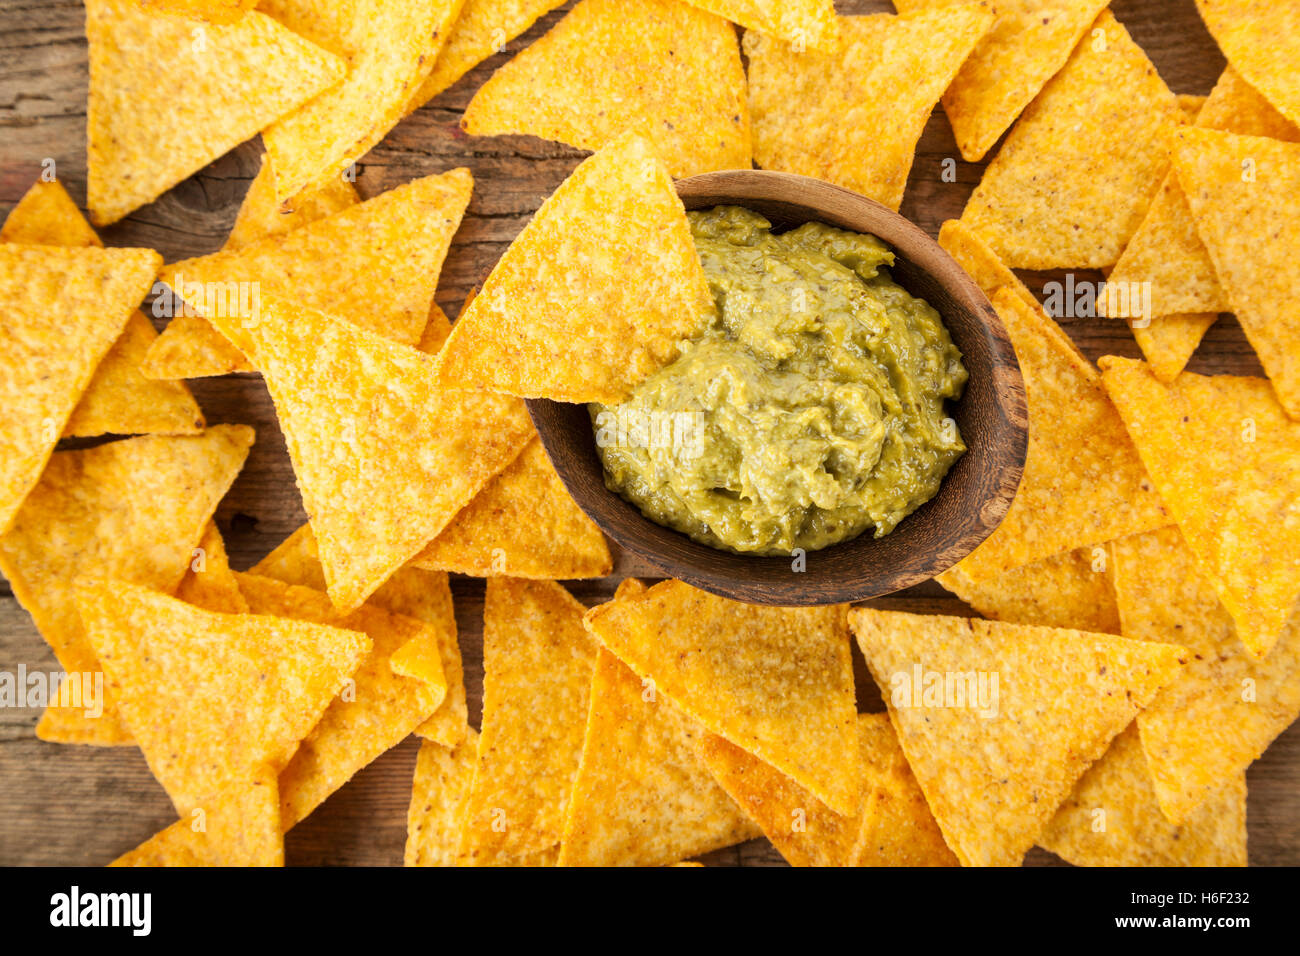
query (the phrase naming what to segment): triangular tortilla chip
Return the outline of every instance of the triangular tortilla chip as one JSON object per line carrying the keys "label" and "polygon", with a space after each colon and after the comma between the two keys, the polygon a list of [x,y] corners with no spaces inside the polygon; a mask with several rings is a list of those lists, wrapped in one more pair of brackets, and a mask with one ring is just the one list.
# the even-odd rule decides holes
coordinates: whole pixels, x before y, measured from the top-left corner
{"label": "triangular tortilla chip", "polygon": [[[572,402],[619,402],[636,383],[677,356],[678,342],[699,330],[714,306],[683,208],[666,169],[642,138],[629,133],[583,162],[544,204],[508,249],[463,314],[438,357],[438,380],[447,387],[483,387],[523,397],[543,397]],[[629,260],[647,266],[628,271]]]}
{"label": "triangular tortilla chip", "polygon": [[132,0],[88,0],[86,33],[89,45],[90,74],[88,116],[88,203],[94,224],[107,225],[156,198],[277,119],[340,81],[346,70],[344,62],[260,13],[251,12],[230,25],[198,24],[189,18],[145,11]]}
{"label": "triangular tortilla chip", "polygon": [[1146,325],[1139,325],[1140,320],[1128,322],[1134,338],[1157,378],[1162,382],[1171,382],[1181,373],[1207,331],[1218,319],[1218,312],[1167,315],[1154,318]]}
{"label": "triangular tortilla chip", "polygon": [[192,550],[189,565],[175,592],[177,599],[205,610],[221,613],[249,613],[248,604],[241,592],[235,575],[230,567],[223,540],[215,522],[210,520],[206,526],[197,546]]}
{"label": "triangular tortilla chip", "polygon": [[237,213],[235,222],[223,246],[224,251],[234,251],[271,236],[282,235],[356,205],[361,201],[355,188],[343,175],[331,176],[305,190],[295,197],[291,208],[285,209],[275,196],[275,176],[268,156],[264,155],[260,170],[251,182]]}
{"label": "triangular tortilla chip", "polygon": [[1201,573],[1176,526],[1113,541],[1115,582],[1124,636],[1136,639],[1184,644],[1194,655],[1177,681],[1162,690],[1137,719],[1158,802],[1166,817],[1175,823],[1194,818],[1193,810],[1242,773],[1300,714],[1300,615],[1294,610],[1280,641],[1263,661],[1252,659],[1235,635],[1232,620]]}
{"label": "triangular tortilla chip", "polygon": [[1300,423],[1289,421],[1265,379],[1230,376],[1207,377],[1184,372],[1171,386],[1161,386],[1141,362],[1106,355],[1101,361],[1104,383],[1199,567],[1233,618],[1238,638],[1253,655],[1262,659],[1276,643],[1300,594]]}
{"label": "triangular tortilla chip", "polygon": [[103,356],[121,334],[130,316],[149,290],[161,259],[153,250],[81,248],[0,244],[0,403],[6,411],[0,429],[0,533],[6,530],[34,485]]}
{"label": "triangular tortilla chip", "polygon": [[1114,264],[1141,221],[1168,168],[1165,137],[1183,118],[1176,100],[1146,56],[1108,10],[1096,19],[1091,35],[1079,43],[1065,66],[1025,110],[972,194],[960,219],[983,236],[1002,260],[1013,268],[1102,267]]}
{"label": "triangular tortilla chip", "polygon": [[172,14],[210,22],[224,24],[236,21],[256,5],[257,0],[135,0],[136,4],[148,10],[166,14]]}
{"label": "triangular tortilla chip", "polygon": [[838,47],[840,18],[836,18],[833,0],[686,0],[691,4],[730,20],[750,30],[756,30],[778,39],[820,49],[834,50]]}
{"label": "triangular tortilla chip", "polygon": [[[462,661],[449,582],[446,573],[406,567],[400,569],[372,594],[367,603],[395,614],[415,618],[435,628],[438,636],[439,667],[447,688],[446,698],[436,712],[415,729],[419,735],[448,747],[455,746],[463,736],[467,718],[467,704]],[[309,524],[305,524],[251,569],[251,573],[323,592],[326,586],[316,541]]]}
{"label": "triangular tortilla chip", "polygon": [[265,129],[262,135],[276,175],[276,198],[291,201],[303,190],[345,170],[379,142],[404,115],[412,94],[426,80],[465,0],[427,0],[415,4],[404,0],[356,0],[342,5],[312,0],[269,0],[261,8],[296,31],[344,57],[348,68],[345,80]]}
{"label": "triangular tortilla chip", "polygon": [[684,177],[721,169],[751,168],[749,117],[745,99],[746,80],[734,27],[725,20],[676,0],[643,0],[631,6],[621,0],[582,0],[558,25],[500,69],[477,92],[463,115],[461,127],[473,135],[528,134],[595,151],[632,129],[650,141],[674,177]]}
{"label": "triangular tortilla chip", "polygon": [[1023,374],[1029,413],[1029,442],[1024,472],[1017,494],[1001,524],[977,549],[956,565],[971,583],[983,584],[1007,571],[1057,554],[1168,524],[1170,518],[1094,368],[1071,347],[1064,332],[1039,309],[1031,309],[1019,294],[1005,287],[996,291],[991,299],[1013,342]]}
{"label": "triangular tortilla chip", "polygon": [[974,619],[861,609],[851,610],[849,620],[869,668],[880,687],[904,751],[950,847],[965,866],[1017,866],[1083,772],[1163,685],[1175,679],[1188,653],[1184,648],[1074,630],[1015,625]]}
{"label": "triangular tortilla chip", "polygon": [[1259,137],[1247,137],[1190,128],[1179,132],[1173,151],[1176,174],[1189,203],[1196,226],[1234,311],[1289,416],[1300,420],[1300,261],[1295,254],[1300,245],[1300,145]]}
{"label": "triangular tortilla chip", "polygon": [[437,535],[489,480],[512,460],[535,432],[522,402],[502,395],[438,388],[429,356],[312,310],[266,295],[258,324],[243,331],[254,347],[250,356],[263,373],[285,436],[297,480],[318,544],[330,596],[341,610],[353,610]]}
{"label": "triangular tortilla chip", "polygon": [[1181,826],[1172,825],[1160,812],[1136,728],[1131,726],[1115,738],[1106,754],[1086,771],[1043,832],[1039,844],[1077,866],[1216,866],[1243,866],[1247,865],[1246,779],[1240,772],[1220,788]]}
{"label": "triangular tortilla chip", "polygon": [[561,866],[655,866],[668,864],[760,836],[760,831],[718,784],[696,753],[696,742],[707,732],[651,689],[607,649],[601,648],[597,657],[581,763],[568,804],[559,859]]}
{"label": "triangular tortilla chip", "polygon": [[1197,7],[1206,25],[1231,65],[1276,108],[1294,123],[1300,124],[1300,78],[1295,67],[1300,56],[1300,9],[1292,3],[1269,0],[1197,0]]}
{"label": "triangular tortilla chip", "polygon": [[841,49],[833,53],[801,48],[759,33],[745,33],[755,158],[761,168],[817,177],[866,195],[895,210],[899,209],[919,138],[936,102],[972,49],[993,22],[993,14],[977,4],[957,4],[903,18],[887,14],[840,18]]}
{"label": "triangular tortilla chip", "polygon": [[474,866],[536,864],[538,854],[551,855],[561,840],[567,801],[579,768],[597,645],[581,624],[585,608],[557,583],[491,577],[488,581],[484,617],[484,692],[479,757],[466,810],[461,863]]}
{"label": "triangular tortilla chip", "polygon": [[451,324],[445,313],[435,302],[431,302],[428,320],[419,342],[416,347],[427,354],[436,356],[451,333]]}
{"label": "triangular tortilla chip", "polygon": [[[162,269],[161,279],[173,288],[172,305],[180,313],[178,296],[186,306],[151,349],[143,371],[152,377],[174,377],[230,371],[229,363],[199,360],[211,353],[214,337],[245,351],[249,341],[244,326],[257,322],[260,298],[270,293],[343,319],[396,342],[412,346],[421,340],[441,266],[470,197],[473,179],[466,169],[456,169],[444,174],[415,180],[347,209],[284,234],[271,236],[234,250],[174,263]],[[252,314],[243,315],[244,296],[229,290],[255,289],[248,303]],[[194,316],[187,312],[209,313],[213,306],[220,315]],[[223,330],[216,332],[209,319]]]}
{"label": "triangular tortilla chip", "polygon": [[561,580],[601,577],[612,572],[612,557],[600,529],[587,517],[568,494],[539,440],[534,439],[506,469],[490,481],[432,542],[411,562],[417,567],[485,577],[494,575]]}
{"label": "triangular tortilla chip", "polygon": [[[980,161],[1051,78],[1064,66],[1078,42],[1107,4],[1107,0],[1000,0],[992,7],[997,20],[967,58],[941,99],[964,159],[971,162]],[[894,6],[904,15],[952,4],[952,0],[895,0]]]}
{"label": "triangular tortilla chip", "polygon": [[478,758],[479,734],[469,727],[461,740],[452,750],[431,741],[423,741],[417,758],[411,802],[408,811],[408,834],[403,864],[409,867],[456,866],[463,833],[466,808]]}
{"label": "triangular tortilla chip", "polygon": [[937,576],[937,581],[986,618],[1013,623],[1066,628],[1106,633],[1120,633],[1120,618],[1108,569],[1107,550],[1102,544],[1059,554],[1010,570],[981,582],[971,581],[960,564]]}
{"label": "triangular tortilla chip", "polygon": [[150,766],[182,815],[201,805],[206,796],[227,791],[265,764],[278,771],[285,763],[371,649],[371,641],[360,633],[271,617],[219,614],[202,611],[155,591],[117,581],[83,578],[77,590],[77,606],[126,722]]}
{"label": "triangular tortilla chip", "polygon": [[[93,437],[104,434],[196,434],[205,426],[203,415],[188,388],[180,381],[157,382],[149,380],[139,370],[140,362],[158,335],[146,317],[137,311],[128,319],[124,330],[105,355],[64,428],[63,437]],[[36,182],[10,213],[0,233],[0,242],[68,246],[103,246],[59,182]]]}
{"label": "triangular tortilla chip", "polygon": [[855,699],[850,651],[842,607],[784,608],[747,605],[701,592],[679,581],[665,581],[641,595],[633,595],[593,608],[586,617],[587,628],[642,679],[653,681],[656,690],[694,720],[794,779],[839,813],[854,813],[859,794]]}

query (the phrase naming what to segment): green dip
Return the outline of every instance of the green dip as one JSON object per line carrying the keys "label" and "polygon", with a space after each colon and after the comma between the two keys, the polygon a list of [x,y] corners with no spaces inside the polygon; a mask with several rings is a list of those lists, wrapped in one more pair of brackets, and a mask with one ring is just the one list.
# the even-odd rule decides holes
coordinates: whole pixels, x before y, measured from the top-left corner
{"label": "green dip", "polygon": [[936,493],[944,475],[966,449],[954,421],[946,417],[944,400],[959,398],[968,375],[937,311],[893,282],[885,268],[894,256],[880,239],[812,222],[776,236],[763,216],[736,206],[688,213],[697,249],[718,307],[716,315],[700,336],[682,344],[680,357],[644,381],[618,406],[589,405],[608,487],[639,507],[648,518],[711,546],[743,553],[783,555],[822,548],[855,537],[871,526],[880,538]]}

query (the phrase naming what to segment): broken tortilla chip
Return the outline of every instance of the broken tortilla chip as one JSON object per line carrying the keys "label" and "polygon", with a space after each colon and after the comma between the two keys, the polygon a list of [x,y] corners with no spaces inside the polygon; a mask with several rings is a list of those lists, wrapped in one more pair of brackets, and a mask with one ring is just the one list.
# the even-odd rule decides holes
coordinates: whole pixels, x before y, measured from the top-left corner
{"label": "broken tortilla chip", "polygon": [[691,4],[729,20],[744,27],[790,43],[834,51],[839,45],[841,19],[836,17],[833,0],[686,0]]}
{"label": "broken tortilla chip", "polygon": [[1291,3],[1278,3],[1271,0],[1197,0],[1198,11],[1231,66],[1253,87],[1294,124],[1300,124],[1300,80],[1295,66],[1300,53],[1300,9]]}
{"label": "broken tortilla chip", "polygon": [[960,219],[985,239],[1007,266],[1026,269],[1097,268],[1113,265],[1141,223],[1153,196],[1168,169],[1166,135],[1183,120],[1177,101],[1146,56],[1108,10],[1097,18],[1091,35],[1078,44],[1064,68],[1051,79],[1023,113],[969,199]]}
{"label": "broken tortilla chip", "polygon": [[1300,594],[1300,423],[1290,421],[1264,378],[1183,374],[1169,386],[1159,384],[1142,362],[1106,355],[1101,361],[1105,385],[1200,569],[1233,619],[1238,637],[1252,655],[1263,659],[1277,641]]}
{"label": "broken tortilla chip", "polygon": [[1132,725],[1115,738],[1106,754],[1086,771],[1040,836],[1040,845],[1076,866],[1203,866],[1243,866],[1247,865],[1246,780],[1241,772],[1217,790],[1183,825],[1172,825],[1160,812],[1137,731]]}
{"label": "broken tortilla chip", "polygon": [[408,832],[403,865],[410,867],[450,867],[456,865],[464,830],[465,812],[478,758],[479,738],[477,731],[467,728],[461,741],[451,749],[428,740],[422,742],[417,759],[411,800],[408,811]]}
{"label": "broken tortilla chip", "polygon": [[249,613],[248,604],[241,592],[235,575],[230,567],[223,540],[214,521],[210,520],[206,526],[197,546],[192,550],[189,565],[175,592],[177,599],[205,610],[220,613]]}
{"label": "broken tortilla chip", "polygon": [[880,686],[903,749],[950,847],[965,866],[1017,866],[1083,772],[1163,686],[1175,679],[1187,652],[1184,648],[1068,629],[1055,629],[934,615],[924,616],[862,608],[850,611],[849,620],[872,675]]}
{"label": "broken tortilla chip", "polygon": [[472,135],[528,134],[595,151],[632,129],[650,141],[675,178],[723,169],[751,168],[749,117],[745,98],[746,80],[735,30],[727,21],[677,0],[643,0],[630,6],[621,0],[582,0],[553,29],[498,70],[476,93],[466,109],[460,125]]}
{"label": "broken tortilla chip", "polygon": [[258,12],[249,12],[231,25],[197,24],[189,18],[145,11],[133,0],[88,0],[86,33],[89,45],[90,75],[88,114],[88,203],[94,224],[106,226],[154,199],[271,123],[339,82],[347,70],[343,61]]}
{"label": "broken tortilla chip", "polygon": [[[544,204],[511,245],[459,319],[438,357],[438,379],[446,387],[481,387],[523,397],[542,397],[571,402],[618,402],[637,383],[677,356],[679,341],[695,333],[715,308],[682,205],[665,167],[643,138],[629,133],[583,162]],[[654,263],[652,268],[627,269],[627,262]]]}
{"label": "broken tortilla chip", "polygon": [[843,607],[785,608],[747,605],[705,593],[678,581],[666,581],[644,592],[595,607],[586,615],[586,627],[613,653],[689,717],[787,775],[839,813],[850,814],[857,809],[860,782],[853,675]]}
{"label": "broken tortilla chip", "polygon": [[965,59],[994,20],[988,9],[976,4],[957,4],[903,18],[887,14],[840,18],[841,49],[834,52],[810,51],[753,31],[745,34],[755,159],[760,168],[812,176],[861,193],[895,210],[900,206],[918,142],[931,110]]}

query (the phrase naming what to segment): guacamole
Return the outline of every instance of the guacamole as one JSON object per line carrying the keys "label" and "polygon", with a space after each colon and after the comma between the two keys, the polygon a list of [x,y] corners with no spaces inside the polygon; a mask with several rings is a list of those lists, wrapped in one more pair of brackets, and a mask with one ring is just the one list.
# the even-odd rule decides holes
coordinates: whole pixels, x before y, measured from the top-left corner
{"label": "guacamole", "polygon": [[648,518],[712,546],[743,553],[780,555],[823,548],[854,537],[870,527],[881,537],[936,493],[943,477],[965,448],[955,423],[946,416],[945,400],[959,398],[968,375],[937,311],[893,282],[886,268],[894,254],[879,239],[811,222],[777,236],[764,216],[736,206],[689,213],[694,240],[718,308],[714,319],[695,339],[682,343],[680,357],[639,384],[620,405],[589,405],[608,487],[639,507]]}

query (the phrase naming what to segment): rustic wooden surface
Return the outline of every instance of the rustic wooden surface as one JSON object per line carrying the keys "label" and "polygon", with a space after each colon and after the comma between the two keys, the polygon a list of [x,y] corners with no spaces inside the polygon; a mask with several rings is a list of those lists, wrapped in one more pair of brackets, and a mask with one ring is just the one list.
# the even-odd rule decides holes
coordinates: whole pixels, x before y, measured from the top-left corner
{"label": "rustic wooden surface", "polygon": [[[137,751],[51,745],[34,738],[36,711],[0,709],[0,864],[103,864],[174,820],[168,800]],[[585,154],[528,137],[470,139],[458,129],[459,116],[475,90],[500,64],[559,20],[562,11],[553,14],[397,128],[364,161],[357,185],[365,197],[421,176],[468,165],[476,180],[475,195],[442,273],[436,300],[452,316],[533,212]],[[84,202],[86,62],[82,6],[78,0],[0,0],[0,215],[13,206],[51,157],[75,200]],[[217,515],[235,567],[248,568],[302,522],[304,516],[272,408],[260,378],[246,376],[196,381],[193,388],[211,422],[243,422],[257,427],[257,446]],[[411,739],[366,769],[286,838],[289,864],[400,864],[416,742]],[[249,181],[259,166],[260,145],[255,141],[242,146],[102,234],[108,245],[154,246],[169,261],[218,249]],[[1111,7],[1150,56],[1175,93],[1208,93],[1224,61],[1196,15],[1192,0],[1115,0]],[[1254,864],[1300,864],[1300,727],[1291,727],[1249,771],[1250,854]],[[961,162],[943,111],[938,108],[924,131],[901,212],[934,236],[943,220],[958,216],[984,165]],[[54,668],[54,657],[6,587],[0,593],[0,668]],[[452,578],[473,721],[478,720],[481,685],[482,581]],[[1236,320],[1226,316],[1211,329],[1189,367],[1204,373],[1262,374]],[[1061,323],[1091,358],[1108,353],[1139,355],[1125,326],[1105,320],[1065,319]],[[932,581],[875,603],[920,612],[970,613]],[[764,840],[711,854],[710,864],[779,865],[782,860]],[[640,569],[621,557],[615,577],[572,585],[576,597],[590,605],[610,596],[619,578]],[[856,661],[862,709],[882,709],[860,660]],[[838,0],[841,13],[866,13],[892,9],[882,0]],[[957,159],[957,183],[941,182],[941,162]],[[1061,274],[1022,274],[1035,291]],[[1029,864],[1060,864],[1054,855],[1035,849]]]}

